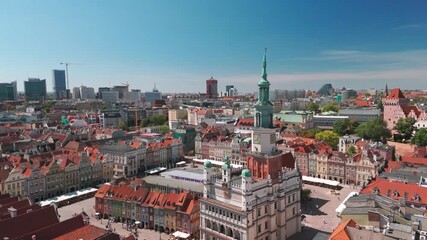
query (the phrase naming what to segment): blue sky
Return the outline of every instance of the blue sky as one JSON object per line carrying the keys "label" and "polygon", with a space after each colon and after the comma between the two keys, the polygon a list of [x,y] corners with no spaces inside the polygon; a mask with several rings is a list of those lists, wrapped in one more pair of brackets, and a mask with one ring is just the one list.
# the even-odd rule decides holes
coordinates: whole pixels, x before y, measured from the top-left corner
{"label": "blue sky", "polygon": [[212,76],[219,81],[219,91],[224,91],[226,84],[233,84],[240,92],[255,92],[261,73],[261,64],[264,47],[268,48],[268,71],[272,89],[287,89],[302,88],[317,90],[323,83],[332,83],[334,87],[361,88],[383,88],[386,82],[391,87],[400,87],[404,89],[427,89],[427,1],[396,1],[390,0],[334,1],[330,0],[296,1],[141,1],[76,0],[70,1],[24,1],[2,0],[0,4],[0,82],[18,81],[18,89],[23,91],[23,81],[30,77],[46,78],[48,82],[48,91],[52,91],[52,69],[62,69],[60,62],[71,62],[69,73],[71,87],[83,85],[94,87],[116,85],[128,82],[133,89],[151,90],[155,82],[161,92],[205,92],[205,80]]}

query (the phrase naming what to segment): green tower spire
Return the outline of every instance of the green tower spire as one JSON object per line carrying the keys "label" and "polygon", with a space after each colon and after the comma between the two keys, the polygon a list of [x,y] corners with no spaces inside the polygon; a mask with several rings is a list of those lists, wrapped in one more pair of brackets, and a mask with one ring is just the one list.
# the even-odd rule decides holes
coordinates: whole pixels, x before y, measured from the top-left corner
{"label": "green tower spire", "polygon": [[267,48],[265,48],[265,53],[263,59],[263,68],[262,75],[262,79],[268,81],[267,78],[267,74],[266,70],[267,64],[266,56]]}
{"label": "green tower spire", "polygon": [[273,126],[273,105],[270,100],[269,91],[270,82],[267,79],[267,73],[266,69],[267,65],[266,53],[267,49],[265,47],[265,51],[264,55],[263,60],[262,79],[258,83],[258,100],[255,105],[256,113],[254,117],[255,119],[255,127],[272,128]]}

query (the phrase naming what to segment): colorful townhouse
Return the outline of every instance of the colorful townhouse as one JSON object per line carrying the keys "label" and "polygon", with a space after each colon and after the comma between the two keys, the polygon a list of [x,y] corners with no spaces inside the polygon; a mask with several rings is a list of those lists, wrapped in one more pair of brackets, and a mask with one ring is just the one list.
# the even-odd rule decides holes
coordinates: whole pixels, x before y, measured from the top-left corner
{"label": "colorful townhouse", "polygon": [[105,184],[99,189],[95,195],[95,211],[104,218],[114,217],[118,221],[126,223],[133,223],[142,228],[152,229],[156,231],[171,233],[177,231],[181,231],[197,237],[199,229],[200,213],[199,207],[200,201],[190,194],[186,192],[180,193],[168,193],[150,192],[145,188],[133,188],[130,186],[120,186]]}

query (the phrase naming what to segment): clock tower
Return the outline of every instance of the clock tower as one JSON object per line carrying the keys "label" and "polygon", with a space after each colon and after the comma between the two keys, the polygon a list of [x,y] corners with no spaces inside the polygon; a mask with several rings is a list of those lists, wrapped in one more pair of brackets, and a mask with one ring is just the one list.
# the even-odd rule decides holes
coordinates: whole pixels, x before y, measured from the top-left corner
{"label": "clock tower", "polygon": [[276,131],[273,125],[273,105],[270,100],[269,93],[269,88],[270,84],[267,78],[267,73],[266,69],[267,65],[266,54],[266,48],[263,60],[262,78],[258,84],[259,89],[258,92],[258,100],[254,106],[255,110],[254,119],[254,127],[252,131],[252,152],[261,153],[271,153],[274,149],[276,142]]}

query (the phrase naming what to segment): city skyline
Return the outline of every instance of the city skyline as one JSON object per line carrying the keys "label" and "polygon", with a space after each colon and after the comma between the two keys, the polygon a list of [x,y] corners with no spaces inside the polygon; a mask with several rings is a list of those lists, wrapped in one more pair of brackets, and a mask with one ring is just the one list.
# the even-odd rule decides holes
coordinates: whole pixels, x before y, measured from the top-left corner
{"label": "city skyline", "polygon": [[218,80],[218,91],[225,92],[225,85],[233,85],[241,92],[256,92],[255,84],[260,80],[262,54],[265,46],[269,49],[269,79],[274,89],[294,89],[299,88],[318,90],[324,83],[330,83],[337,88],[344,87],[357,89],[382,88],[387,83],[389,88],[398,87],[405,89],[423,89],[427,74],[427,17],[424,13],[427,8],[427,3],[423,1],[399,2],[395,1],[355,2],[330,1],[324,2],[310,1],[280,2],[232,1],[207,2],[189,1],[185,3],[158,1],[154,2],[132,1],[121,2],[107,1],[40,2],[24,1],[2,1],[0,5],[0,21],[5,23],[0,34],[0,82],[18,81],[18,91],[24,91],[23,82],[29,77],[38,77],[46,80],[48,92],[52,91],[52,69],[62,69],[61,62],[69,62],[70,89],[83,85],[95,88],[129,83],[131,89],[151,90],[155,82],[160,92],[205,92],[205,80],[211,77]]}

